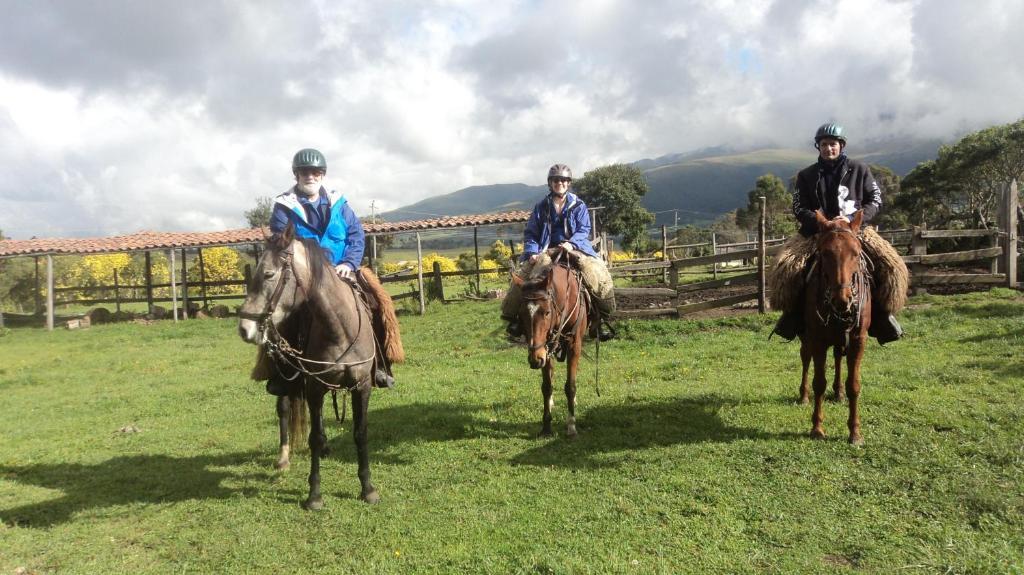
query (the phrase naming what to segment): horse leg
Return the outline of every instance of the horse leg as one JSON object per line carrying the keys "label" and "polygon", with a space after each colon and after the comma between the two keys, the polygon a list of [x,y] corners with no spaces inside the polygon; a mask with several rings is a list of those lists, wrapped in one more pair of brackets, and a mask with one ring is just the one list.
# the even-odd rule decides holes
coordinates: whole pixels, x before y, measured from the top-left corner
{"label": "horse leg", "polygon": [[306,389],[306,395],[311,424],[308,440],[311,454],[311,462],[308,482],[310,489],[308,497],[302,504],[303,508],[316,511],[323,508],[323,502],[320,490],[320,462],[322,446],[319,439],[323,431],[323,425],[322,414],[324,394],[323,389]]}
{"label": "horse leg", "polygon": [[843,356],[843,350],[838,346],[833,347],[834,371],[832,402],[841,403],[844,399],[844,395],[841,380],[841,376]]}
{"label": "horse leg", "polygon": [[860,389],[860,368],[865,346],[867,339],[866,333],[862,333],[858,338],[851,340],[851,344],[848,350],[848,370],[846,384],[846,391],[849,407],[848,427],[849,431],[849,443],[858,446],[863,444],[863,439],[860,432],[860,426],[858,404]]}
{"label": "horse leg", "polygon": [[800,355],[802,364],[802,374],[799,392],[799,397],[798,404],[805,405],[809,403],[809,368],[812,357],[811,346],[806,337],[801,337]]}
{"label": "horse leg", "polygon": [[[371,476],[369,465],[367,419],[369,399],[372,391],[372,380],[368,380],[365,386],[359,384],[351,390],[353,414],[353,435],[356,447],[358,463],[358,475],[361,485],[360,499],[369,504],[377,504],[380,499],[378,492],[371,482]],[[372,373],[368,377],[372,378]]]}
{"label": "horse leg", "polygon": [[549,356],[542,369],[542,386],[541,386],[543,401],[542,429],[539,436],[552,436],[552,432],[551,423],[552,417],[551,413],[553,405],[553,384],[554,358]]}
{"label": "horse leg", "polygon": [[580,355],[582,350],[582,334],[585,333],[581,328],[577,333],[572,346],[569,351],[566,363],[567,369],[567,375],[565,387],[566,404],[568,413],[567,420],[567,437],[571,438],[575,438],[577,434],[575,419],[576,389],[576,380]]}
{"label": "horse leg", "polygon": [[276,403],[276,411],[279,421],[279,456],[274,468],[280,470],[285,470],[289,468],[290,464],[289,422],[290,418],[290,398],[287,396],[278,396]]}
{"label": "horse leg", "polygon": [[813,382],[814,396],[814,409],[812,415],[812,429],[810,433],[811,438],[820,439],[825,437],[825,432],[823,426],[823,400],[827,387],[827,381],[825,372],[827,357],[827,347],[821,344],[816,344],[813,350],[814,374]]}

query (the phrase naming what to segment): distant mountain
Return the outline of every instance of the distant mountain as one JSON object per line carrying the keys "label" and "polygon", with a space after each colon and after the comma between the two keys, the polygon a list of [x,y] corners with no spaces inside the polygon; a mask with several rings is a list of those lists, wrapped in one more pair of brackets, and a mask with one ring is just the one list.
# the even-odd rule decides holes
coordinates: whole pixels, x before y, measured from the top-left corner
{"label": "distant mountain", "polygon": [[[634,162],[647,176],[650,190],[643,200],[644,207],[656,214],[656,224],[693,223],[709,222],[730,211],[746,204],[747,194],[753,188],[757,178],[770,172],[788,182],[798,171],[814,162],[816,158],[814,149],[764,149],[741,152],[719,147],[682,154],[674,154]],[[472,186],[445,195],[433,197],[380,215],[387,221],[424,219],[450,215],[478,214],[528,209],[547,192],[544,185],[530,186],[523,184],[497,184],[485,186]],[[898,174],[905,175],[919,163],[934,158],[941,141],[894,140],[866,143],[863,153],[856,149],[851,150],[851,156],[869,163],[888,167]]]}

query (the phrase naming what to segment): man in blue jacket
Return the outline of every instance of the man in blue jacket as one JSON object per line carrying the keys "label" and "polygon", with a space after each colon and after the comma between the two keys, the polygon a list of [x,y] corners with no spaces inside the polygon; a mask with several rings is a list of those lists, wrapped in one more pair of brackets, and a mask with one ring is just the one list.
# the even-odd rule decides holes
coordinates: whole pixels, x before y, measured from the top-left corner
{"label": "man in blue jacket", "polygon": [[[275,198],[270,221],[270,230],[275,234],[283,233],[289,224],[293,225],[296,237],[316,239],[327,259],[343,279],[354,281],[354,274],[359,268],[364,254],[365,234],[359,219],[339,192],[327,189],[322,185],[327,169],[326,159],[319,150],[307,148],[298,151],[293,157],[292,170],[296,184]],[[282,377],[274,376],[267,381],[267,392],[279,396],[287,394],[288,382]],[[375,375],[375,385],[382,387],[392,387],[395,379],[384,369],[378,369]]]}
{"label": "man in blue jacket", "polygon": [[[528,273],[543,252],[549,248],[558,246],[582,256],[579,260],[584,284],[591,293],[601,315],[598,335],[603,341],[613,337],[613,332],[607,329],[606,320],[615,309],[614,290],[610,274],[590,242],[591,223],[588,209],[584,201],[569,191],[572,180],[572,170],[565,164],[555,164],[549,169],[547,182],[549,194],[535,205],[524,229],[524,243],[521,273]],[[522,335],[517,315],[522,293],[513,283],[502,305],[502,318],[509,323],[507,331],[512,338]]]}

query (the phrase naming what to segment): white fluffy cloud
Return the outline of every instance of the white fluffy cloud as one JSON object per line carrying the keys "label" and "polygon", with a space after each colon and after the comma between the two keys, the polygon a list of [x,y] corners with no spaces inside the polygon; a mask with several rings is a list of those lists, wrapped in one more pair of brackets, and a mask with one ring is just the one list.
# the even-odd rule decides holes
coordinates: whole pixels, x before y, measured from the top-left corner
{"label": "white fluffy cloud", "polygon": [[969,130],[1020,118],[1024,71],[1018,60],[1024,41],[1013,25],[1024,20],[1024,4],[1014,0],[857,0],[581,1],[527,0],[503,3],[472,0],[251,3],[229,0],[196,3],[111,1],[97,4],[66,0],[41,4],[10,3],[0,26],[0,230],[11,237],[109,235],[143,230],[212,230],[244,226],[242,214],[260,196],[273,196],[290,185],[289,157],[300,147],[317,146],[329,157],[329,184],[345,191],[358,212],[382,211],[474,184],[541,181],[549,163],[564,161],[580,172],[600,165],[719,145],[804,145],[816,125],[827,119],[841,120],[858,139],[912,135],[950,138]]}

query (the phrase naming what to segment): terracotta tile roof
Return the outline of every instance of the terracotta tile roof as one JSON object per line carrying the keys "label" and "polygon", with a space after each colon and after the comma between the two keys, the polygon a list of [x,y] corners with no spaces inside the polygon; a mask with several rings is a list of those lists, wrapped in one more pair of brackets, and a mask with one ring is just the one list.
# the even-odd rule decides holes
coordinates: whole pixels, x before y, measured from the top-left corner
{"label": "terracotta tile roof", "polygon": [[[264,231],[258,228],[199,233],[185,232],[160,232],[144,231],[128,235],[103,238],[47,238],[24,240],[0,240],[0,258],[41,255],[69,255],[111,253],[177,248],[189,248],[261,243],[264,238]],[[530,211],[516,211],[496,214],[452,216],[435,219],[396,222],[364,223],[365,232],[371,235],[525,222],[529,218]]]}

